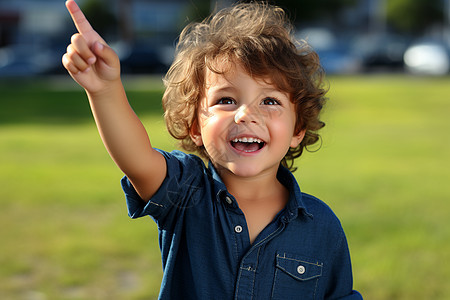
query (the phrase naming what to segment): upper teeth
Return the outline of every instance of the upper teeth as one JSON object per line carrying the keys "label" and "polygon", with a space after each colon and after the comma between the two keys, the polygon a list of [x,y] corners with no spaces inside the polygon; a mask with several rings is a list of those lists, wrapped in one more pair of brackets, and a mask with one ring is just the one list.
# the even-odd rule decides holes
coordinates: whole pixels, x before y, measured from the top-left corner
{"label": "upper teeth", "polygon": [[235,142],[253,143],[255,142],[258,143],[263,143],[263,141],[257,138],[251,138],[253,137],[246,138],[248,137],[244,137],[242,138],[236,138],[232,141]]}

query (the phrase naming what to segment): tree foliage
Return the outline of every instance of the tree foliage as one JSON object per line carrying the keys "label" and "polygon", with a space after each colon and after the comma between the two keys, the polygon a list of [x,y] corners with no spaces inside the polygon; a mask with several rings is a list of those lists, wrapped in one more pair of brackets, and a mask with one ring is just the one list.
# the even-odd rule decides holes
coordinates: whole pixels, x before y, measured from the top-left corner
{"label": "tree foliage", "polygon": [[288,0],[273,0],[268,3],[279,6],[285,9],[288,13],[293,21],[301,23],[304,22],[308,22],[320,20],[325,18],[334,19],[339,11],[344,8],[357,3],[357,0]]}
{"label": "tree foliage", "polygon": [[442,24],[444,20],[444,2],[441,0],[392,0],[386,1],[387,7],[387,20],[389,25],[398,31],[410,33],[421,33],[431,26],[435,25]]}
{"label": "tree foliage", "polygon": [[113,13],[108,9],[112,5],[108,5],[108,1],[96,0],[88,0],[83,3],[82,9],[84,13],[94,29],[101,35],[104,36],[108,34],[117,30],[117,20]]}

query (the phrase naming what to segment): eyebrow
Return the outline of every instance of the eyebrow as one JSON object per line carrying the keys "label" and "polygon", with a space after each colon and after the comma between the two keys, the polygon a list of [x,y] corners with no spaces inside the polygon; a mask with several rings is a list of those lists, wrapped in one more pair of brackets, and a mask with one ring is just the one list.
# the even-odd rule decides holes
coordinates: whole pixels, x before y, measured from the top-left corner
{"label": "eyebrow", "polygon": [[215,92],[219,92],[223,91],[228,92],[226,91],[232,92],[237,90],[238,89],[231,85],[222,85],[224,86],[219,86],[218,88],[217,86],[207,89],[210,90],[211,90]]}
{"label": "eyebrow", "polygon": [[[234,86],[230,84],[231,85],[223,85],[218,87],[216,86],[211,88],[207,88],[207,90],[211,90],[214,92],[234,92],[239,89],[234,87]],[[286,93],[274,87],[265,87],[260,89],[265,92],[274,92],[284,94]]]}

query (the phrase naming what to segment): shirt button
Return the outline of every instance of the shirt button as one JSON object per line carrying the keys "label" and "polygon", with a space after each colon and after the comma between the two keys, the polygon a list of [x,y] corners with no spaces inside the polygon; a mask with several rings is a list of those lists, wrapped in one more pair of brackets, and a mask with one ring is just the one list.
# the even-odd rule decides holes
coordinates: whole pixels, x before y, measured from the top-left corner
{"label": "shirt button", "polygon": [[225,200],[230,206],[232,204],[232,200],[228,195],[225,199]]}
{"label": "shirt button", "polygon": [[304,266],[302,265],[301,265],[297,267],[297,272],[300,274],[304,274],[306,270]]}
{"label": "shirt button", "polygon": [[234,229],[236,233],[241,233],[242,231],[242,226],[238,225],[237,226],[236,225]]}

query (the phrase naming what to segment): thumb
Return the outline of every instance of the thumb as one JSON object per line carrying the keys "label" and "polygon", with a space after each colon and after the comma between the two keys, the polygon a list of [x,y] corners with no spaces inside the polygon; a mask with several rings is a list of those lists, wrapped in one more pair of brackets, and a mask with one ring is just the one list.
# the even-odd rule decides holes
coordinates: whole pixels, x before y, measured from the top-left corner
{"label": "thumb", "polygon": [[119,67],[120,62],[119,61],[118,57],[114,50],[110,47],[98,41],[94,43],[93,48],[92,50],[97,57],[99,59],[110,68],[114,68]]}

